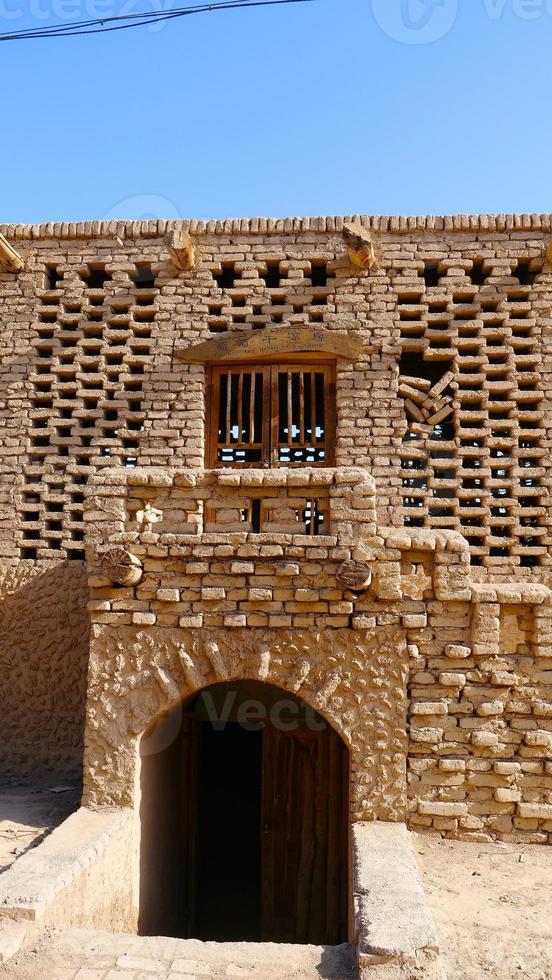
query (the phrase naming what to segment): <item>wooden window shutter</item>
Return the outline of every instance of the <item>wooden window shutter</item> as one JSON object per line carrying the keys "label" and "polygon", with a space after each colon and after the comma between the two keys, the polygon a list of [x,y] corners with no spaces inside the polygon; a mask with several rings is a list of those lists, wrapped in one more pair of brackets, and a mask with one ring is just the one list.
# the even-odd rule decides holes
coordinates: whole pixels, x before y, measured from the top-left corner
{"label": "wooden window shutter", "polygon": [[209,384],[209,412],[208,465],[215,467],[226,466],[254,467],[329,466],[335,463],[335,370],[333,364],[301,364],[280,365],[256,364],[212,367]]}

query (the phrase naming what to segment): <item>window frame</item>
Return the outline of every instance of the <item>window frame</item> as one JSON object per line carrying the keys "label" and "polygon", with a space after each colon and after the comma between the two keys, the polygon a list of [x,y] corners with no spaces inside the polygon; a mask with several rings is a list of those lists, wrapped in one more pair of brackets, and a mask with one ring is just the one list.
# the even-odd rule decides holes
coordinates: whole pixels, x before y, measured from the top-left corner
{"label": "window frame", "polygon": [[[252,360],[248,359],[214,362],[206,366],[206,467],[212,469],[228,468],[237,469],[329,468],[335,466],[335,458],[337,423],[336,416],[336,359],[329,356],[291,354]],[[278,455],[281,444],[278,439],[279,408],[278,385],[278,373],[280,369],[322,371],[324,375],[324,406],[326,439],[324,444],[325,458],[323,462],[314,463],[282,461],[274,458],[274,451]],[[217,457],[220,446],[217,439],[220,407],[220,379],[223,373],[235,370],[262,373],[265,379],[262,426],[261,461],[238,463],[219,461]]]}

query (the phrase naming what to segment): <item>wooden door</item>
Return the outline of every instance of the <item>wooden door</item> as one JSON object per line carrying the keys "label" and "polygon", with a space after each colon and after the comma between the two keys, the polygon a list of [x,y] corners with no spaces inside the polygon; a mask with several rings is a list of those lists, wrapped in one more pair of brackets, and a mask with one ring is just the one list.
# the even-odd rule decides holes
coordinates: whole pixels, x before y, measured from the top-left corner
{"label": "wooden door", "polygon": [[335,945],[347,941],[348,885],[348,752],[338,736],[330,728],[317,732],[301,729],[290,733],[268,725],[263,732],[263,761],[261,827],[262,872],[261,919],[262,941]]}

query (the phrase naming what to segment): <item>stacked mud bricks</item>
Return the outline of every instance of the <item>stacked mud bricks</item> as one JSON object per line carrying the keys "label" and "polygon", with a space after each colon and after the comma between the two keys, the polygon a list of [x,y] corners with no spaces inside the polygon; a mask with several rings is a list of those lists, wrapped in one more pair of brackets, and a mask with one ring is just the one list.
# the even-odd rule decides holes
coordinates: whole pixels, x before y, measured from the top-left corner
{"label": "stacked mud bricks", "polygon": [[[436,218],[361,218],[376,243],[377,267],[362,272],[347,259],[340,218],[183,223],[196,243],[197,267],[180,275],[170,265],[164,238],[174,224],[162,221],[0,226],[25,263],[18,275],[1,271],[0,544],[2,595],[19,640],[5,627],[0,648],[9,707],[0,723],[5,771],[32,767],[38,742],[42,766],[78,765],[88,653],[86,609],[93,624],[185,629],[353,629],[356,633],[395,626],[406,634],[409,660],[408,816],[411,826],[457,836],[552,840],[552,765],[551,508],[552,317],[551,215]],[[335,469],[247,476],[205,470],[205,368],[180,362],[177,351],[225,332],[279,325],[322,326],[360,337],[367,349],[355,363],[337,362]],[[107,545],[128,548],[144,565],[141,583],[117,590],[101,576],[101,554]],[[374,575],[370,589],[356,594],[339,583],[339,567],[353,557],[368,562]],[[244,500],[253,493],[267,501],[272,518],[257,536],[239,528]],[[293,525],[314,496],[326,518],[317,537]],[[29,719],[44,716],[46,729]]]}

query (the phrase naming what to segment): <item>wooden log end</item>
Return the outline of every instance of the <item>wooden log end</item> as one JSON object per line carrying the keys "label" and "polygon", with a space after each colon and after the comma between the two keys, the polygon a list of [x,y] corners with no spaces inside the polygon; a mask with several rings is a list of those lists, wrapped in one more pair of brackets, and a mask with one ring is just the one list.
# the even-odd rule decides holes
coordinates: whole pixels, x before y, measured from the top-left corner
{"label": "wooden log end", "polygon": [[361,269],[367,271],[377,266],[377,257],[373,239],[369,231],[361,225],[357,223],[345,223],[343,230],[343,236],[351,263]]}
{"label": "wooden log end", "polygon": [[23,260],[19,254],[9,243],[4,236],[0,234],[0,269],[14,273],[20,272],[24,266]]}
{"label": "wooden log end", "polygon": [[102,575],[113,583],[121,585],[130,586],[138,584],[141,580],[143,575],[143,566],[139,559],[123,548],[117,547],[112,547],[103,552],[100,558],[100,567]]}
{"label": "wooden log end", "polygon": [[171,265],[175,271],[179,274],[191,271],[195,268],[196,260],[196,255],[194,242],[189,233],[179,230],[175,230],[168,233],[165,239],[165,244],[167,248]]}
{"label": "wooden log end", "polygon": [[370,565],[363,561],[351,560],[343,563],[337,571],[337,579],[344,587],[354,592],[361,592],[369,590],[372,580],[372,571]]}

